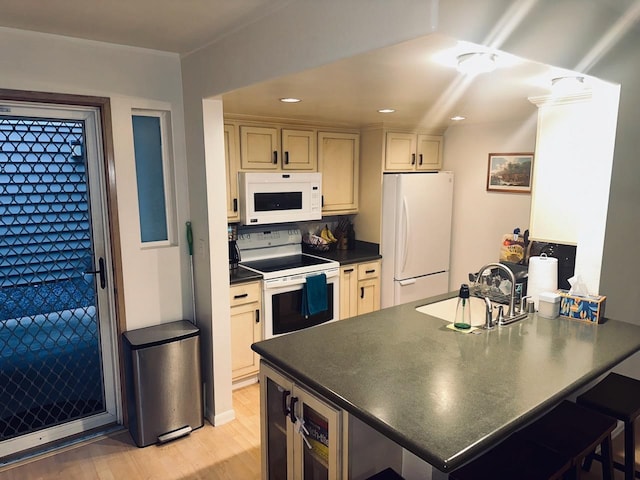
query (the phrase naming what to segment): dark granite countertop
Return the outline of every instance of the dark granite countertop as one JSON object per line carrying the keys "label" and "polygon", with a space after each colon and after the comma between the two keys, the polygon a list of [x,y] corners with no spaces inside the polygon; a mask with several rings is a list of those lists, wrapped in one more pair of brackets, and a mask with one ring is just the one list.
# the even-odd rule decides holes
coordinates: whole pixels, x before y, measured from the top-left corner
{"label": "dark granite countertop", "polygon": [[380,259],[379,246],[378,244],[364,241],[355,241],[355,248],[351,250],[336,250],[328,252],[320,252],[310,249],[303,244],[303,251],[306,253],[322,257],[339,262],[341,265],[345,265],[370,261]]}
{"label": "dark granite countertop", "polygon": [[241,266],[236,269],[229,271],[230,281],[230,285],[248,282],[262,279],[262,275],[253,271],[247,269]]}
{"label": "dark granite countertop", "polygon": [[489,332],[482,330],[480,334],[464,334],[445,327],[448,322],[416,311],[417,306],[455,296],[451,293],[323,325],[256,343],[251,347],[267,361],[327,399],[360,419],[444,473],[459,466],[498,442],[640,349],[640,326],[613,320],[597,325],[562,318],[548,319],[532,314],[527,319]]}

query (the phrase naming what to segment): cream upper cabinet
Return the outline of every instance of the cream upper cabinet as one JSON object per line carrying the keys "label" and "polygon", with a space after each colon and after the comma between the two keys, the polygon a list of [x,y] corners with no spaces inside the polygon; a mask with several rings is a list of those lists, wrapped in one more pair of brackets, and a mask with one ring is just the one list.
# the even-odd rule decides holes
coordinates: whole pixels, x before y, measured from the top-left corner
{"label": "cream upper cabinet", "polygon": [[227,218],[229,222],[238,222],[240,219],[239,207],[238,188],[239,153],[238,150],[238,133],[236,125],[224,124],[224,138],[227,182]]}
{"label": "cream upper cabinet", "polygon": [[241,169],[246,170],[275,171],[280,170],[317,171],[316,132],[312,129],[304,129],[282,128],[274,126],[260,126],[240,125]]}
{"label": "cream upper cabinet", "polygon": [[381,263],[379,259],[371,262],[364,262],[355,264],[347,265],[341,267],[340,287],[340,318],[343,319],[358,315],[372,312],[380,309],[380,273]]}
{"label": "cream upper cabinet", "polygon": [[261,291],[260,281],[231,285],[230,290],[231,357],[232,373],[232,380],[236,381],[257,375],[259,368],[259,357],[251,348],[251,344],[263,339],[262,326]]}
{"label": "cream upper cabinet", "polygon": [[442,137],[435,135],[395,132],[387,132],[385,140],[385,171],[428,171],[441,169],[442,164]]}
{"label": "cream upper cabinet", "polygon": [[352,133],[318,132],[318,171],[322,173],[323,215],[349,214],[358,212],[359,174],[359,146],[360,138],[358,133]]}

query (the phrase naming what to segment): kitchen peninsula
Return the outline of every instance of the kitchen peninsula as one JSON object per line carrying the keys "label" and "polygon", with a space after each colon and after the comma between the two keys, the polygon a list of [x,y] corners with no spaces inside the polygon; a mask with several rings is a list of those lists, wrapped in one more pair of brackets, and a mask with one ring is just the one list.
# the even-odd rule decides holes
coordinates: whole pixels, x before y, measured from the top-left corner
{"label": "kitchen peninsula", "polygon": [[[252,347],[263,359],[262,372],[274,372],[291,381],[292,389],[281,389],[280,409],[291,418],[302,418],[306,414],[286,400],[311,394],[313,400],[329,406],[333,416],[334,442],[342,442],[340,449],[334,446],[320,453],[337,455],[336,478],[359,478],[350,470],[351,452],[358,450],[351,437],[339,432],[353,418],[435,467],[437,475],[453,470],[492,446],[591,382],[640,349],[640,326],[613,320],[597,326],[564,318],[547,319],[532,313],[527,319],[489,332],[481,330],[479,334],[464,334],[446,328],[447,321],[415,311],[416,307],[454,296],[447,294],[426,300],[409,303],[256,343]],[[272,448],[273,437],[263,429],[264,448]],[[266,391],[268,382],[262,382],[262,401],[267,401]],[[263,468],[270,468],[263,459]]]}

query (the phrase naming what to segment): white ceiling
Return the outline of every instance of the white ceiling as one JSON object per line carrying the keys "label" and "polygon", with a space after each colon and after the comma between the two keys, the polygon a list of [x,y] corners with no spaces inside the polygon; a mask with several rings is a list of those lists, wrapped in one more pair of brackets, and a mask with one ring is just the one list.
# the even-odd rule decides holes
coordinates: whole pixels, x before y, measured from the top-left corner
{"label": "white ceiling", "polygon": [[[470,81],[456,72],[452,65],[443,65],[435,58],[438,53],[448,51],[450,61],[462,51],[454,40],[440,35],[429,36],[361,55],[329,65],[228,93],[223,96],[225,112],[352,125],[363,125],[382,122],[412,127],[419,126],[438,132],[444,131],[451,122],[449,116],[464,115],[469,123],[501,122],[535,113],[535,108],[526,97],[549,94],[549,79],[560,74],[543,65],[527,62],[503,67]],[[294,0],[117,0],[94,2],[83,0],[0,0],[0,26],[50,33],[79,38],[187,54],[286,6]],[[297,104],[283,104],[277,99],[291,96],[300,97],[303,101]],[[383,116],[376,112],[380,108],[395,108],[397,112]]]}

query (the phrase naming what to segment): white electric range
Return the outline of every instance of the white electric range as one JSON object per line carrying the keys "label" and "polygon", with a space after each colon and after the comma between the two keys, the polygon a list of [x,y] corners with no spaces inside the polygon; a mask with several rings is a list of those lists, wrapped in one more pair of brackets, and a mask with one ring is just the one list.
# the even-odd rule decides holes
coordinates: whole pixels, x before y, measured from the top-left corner
{"label": "white electric range", "polygon": [[[239,233],[237,244],[240,249],[243,267],[261,274],[263,279],[264,338],[269,338],[325,323],[339,319],[339,263],[319,256],[302,253],[302,234],[298,228],[274,229],[265,229]],[[302,290],[308,276],[317,275],[322,273],[326,274],[327,294],[327,310],[314,315],[306,316],[302,314]]]}

